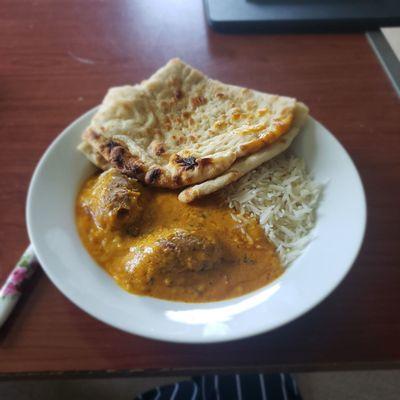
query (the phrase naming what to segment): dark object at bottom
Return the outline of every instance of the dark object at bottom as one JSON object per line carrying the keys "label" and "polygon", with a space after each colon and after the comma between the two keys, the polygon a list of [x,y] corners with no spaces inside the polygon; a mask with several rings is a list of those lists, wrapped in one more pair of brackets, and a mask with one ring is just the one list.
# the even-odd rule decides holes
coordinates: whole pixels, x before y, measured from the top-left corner
{"label": "dark object at bottom", "polygon": [[190,380],[155,388],[135,398],[135,400],[231,400],[237,399],[244,400],[303,400],[297,388],[295,380],[289,374],[279,373],[274,374],[246,374],[224,375],[207,375],[194,377]]}
{"label": "dark object at bottom", "polygon": [[375,29],[382,26],[394,26],[400,24],[400,0],[357,0],[353,1],[343,0],[218,0],[203,0],[208,23],[217,31],[235,33],[254,32],[326,32],[361,31]]}

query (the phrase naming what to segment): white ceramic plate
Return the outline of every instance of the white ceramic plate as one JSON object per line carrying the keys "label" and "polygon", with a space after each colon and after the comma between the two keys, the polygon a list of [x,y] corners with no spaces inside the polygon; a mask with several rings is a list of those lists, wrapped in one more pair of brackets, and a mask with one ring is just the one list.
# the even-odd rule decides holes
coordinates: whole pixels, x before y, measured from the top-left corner
{"label": "white ceramic plate", "polygon": [[305,159],[309,170],[317,181],[326,184],[318,211],[317,224],[313,233],[315,237],[302,254],[279,279],[265,287],[244,296],[225,301],[199,304],[172,302],[129,294],[120,288],[109,275],[98,266],[86,251],[81,242],[75,226],[74,205],[78,189],[84,181],[95,169],[76,148],[81,134],[96,110],[91,110],[73,123],[55,140],[45,153],[35,171],[29,189],[27,205],[27,220],[29,236],[44,270],[60,291],[78,306],[96,318],[124,331],[151,338],[176,342],[200,343],[226,341],[246,337],[271,330],[297,318],[315,306],[333,291],[349,271],[361,246],[366,224],[366,202],[361,180],[351,159],[339,142],[320,124],[311,118],[293,145],[294,152]]}

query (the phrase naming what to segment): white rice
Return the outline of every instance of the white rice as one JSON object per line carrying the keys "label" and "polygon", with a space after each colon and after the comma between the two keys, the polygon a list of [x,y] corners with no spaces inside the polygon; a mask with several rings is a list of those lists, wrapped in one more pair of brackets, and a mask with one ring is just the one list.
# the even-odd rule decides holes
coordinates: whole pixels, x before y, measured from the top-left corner
{"label": "white rice", "polygon": [[299,256],[310,240],[310,232],[315,225],[316,209],[322,188],[312,180],[306,169],[304,160],[293,156],[281,155],[266,163],[246,175],[228,189],[227,196],[229,206],[236,211],[231,215],[238,222],[244,214],[250,214],[257,218],[259,222],[264,229],[267,237],[274,244],[283,265],[286,266]]}

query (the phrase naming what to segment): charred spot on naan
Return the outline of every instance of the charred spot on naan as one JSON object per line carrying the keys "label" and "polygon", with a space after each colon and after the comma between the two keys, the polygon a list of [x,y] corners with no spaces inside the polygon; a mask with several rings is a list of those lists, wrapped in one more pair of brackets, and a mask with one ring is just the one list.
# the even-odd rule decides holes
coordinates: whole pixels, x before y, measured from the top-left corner
{"label": "charred spot on naan", "polygon": [[195,157],[194,156],[184,157],[179,156],[181,155],[176,154],[175,158],[175,162],[180,166],[186,171],[196,169],[194,168],[198,166],[198,162],[197,162]]}
{"label": "charred spot on naan", "polygon": [[145,180],[146,183],[149,184],[155,184],[159,179],[161,175],[162,171],[158,168],[154,168],[146,173]]}
{"label": "charred spot on naan", "polygon": [[133,155],[127,150],[125,146],[117,141],[113,140],[98,140],[97,147],[99,152],[110,164],[116,168],[121,172],[126,175],[132,178],[135,178],[139,180],[143,180],[145,173],[145,167],[142,161],[137,156]]}
{"label": "charred spot on naan", "polygon": [[108,151],[108,153],[112,153],[110,152],[116,147],[121,147],[117,142],[113,141],[109,141],[104,145],[105,147]]}
{"label": "charred spot on naan", "polygon": [[117,166],[117,168],[122,169],[124,168],[125,162],[124,158],[125,152],[125,151],[124,147],[117,145],[113,142],[108,142],[109,148],[109,158],[112,164]]}

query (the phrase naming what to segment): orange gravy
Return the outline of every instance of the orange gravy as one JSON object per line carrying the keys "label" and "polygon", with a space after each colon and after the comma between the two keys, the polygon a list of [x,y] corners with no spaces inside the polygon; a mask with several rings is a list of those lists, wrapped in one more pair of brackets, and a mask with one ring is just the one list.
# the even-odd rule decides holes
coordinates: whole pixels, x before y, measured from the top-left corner
{"label": "orange gravy", "polygon": [[[187,204],[179,202],[175,192],[149,188],[144,188],[147,199],[141,219],[137,224],[138,228],[134,235],[124,230],[109,231],[99,228],[94,222],[90,213],[85,206],[98,176],[93,176],[85,182],[77,198],[76,211],[76,221],[79,234],[84,245],[96,262],[110,274],[122,288],[132,293],[171,300],[187,302],[205,302],[222,300],[242,295],[255,290],[271,282],[282,274],[283,269],[273,246],[267,239],[260,225],[252,218],[247,218],[238,222],[232,218],[232,212],[216,194],[195,203]],[[142,248],[154,242],[155,238],[162,236],[164,232],[175,228],[198,232],[212,236],[223,248],[227,255],[219,264],[210,269],[198,271],[176,271],[172,268],[155,276],[151,281],[143,282],[139,279],[132,279],[132,272],[128,266],[134,255],[134,249]]]}

